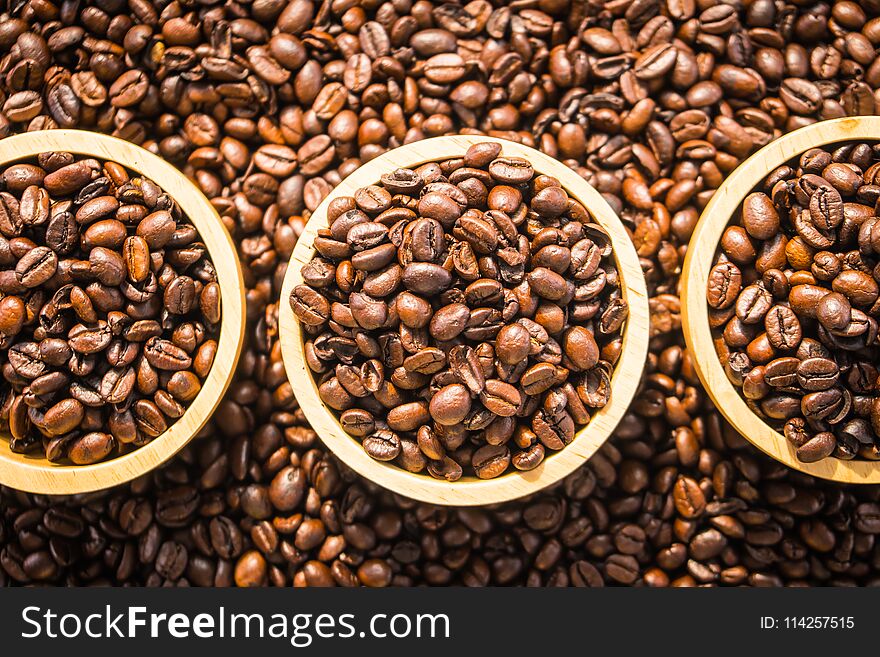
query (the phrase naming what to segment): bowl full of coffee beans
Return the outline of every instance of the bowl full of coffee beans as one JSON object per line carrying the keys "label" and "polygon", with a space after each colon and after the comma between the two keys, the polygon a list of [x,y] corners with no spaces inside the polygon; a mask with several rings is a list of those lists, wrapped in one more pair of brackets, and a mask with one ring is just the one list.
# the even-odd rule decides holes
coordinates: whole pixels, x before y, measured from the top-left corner
{"label": "bowl full of coffee beans", "polygon": [[118,138],[76,130],[33,131],[0,140],[0,482],[18,489],[45,494],[77,494],[106,488],[138,477],[170,458],[200,433],[230,383],[244,338],[243,278],[233,244],[215,209],[185,176],[158,156]]}
{"label": "bowl full of coffee beans", "polygon": [[880,483],[880,365],[880,147],[880,117],[851,117],[815,123],[790,133],[762,148],[734,171],[708,203],[691,240],[683,272],[685,337],[707,390],[732,426],[760,449],[793,468],[824,478],[853,483]]}
{"label": "bowl full of coffee beans", "polygon": [[496,503],[530,494],[559,480],[584,463],[610,436],[637,391],[648,348],[648,307],[644,277],[625,227],[597,191],[570,169],[545,154],[514,142],[475,135],[433,138],[404,146],[373,159],[342,181],[311,215],[288,266],[279,304],[279,328],[285,368],[304,413],[325,444],[348,466],[376,483],[408,497],[439,504],[472,505]]}

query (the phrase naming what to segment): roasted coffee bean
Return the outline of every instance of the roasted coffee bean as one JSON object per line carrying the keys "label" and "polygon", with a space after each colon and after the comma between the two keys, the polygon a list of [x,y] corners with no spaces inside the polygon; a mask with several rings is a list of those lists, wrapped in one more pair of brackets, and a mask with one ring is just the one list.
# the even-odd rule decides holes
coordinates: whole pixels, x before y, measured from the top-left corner
{"label": "roasted coffee bean", "polygon": [[810,463],[815,462],[827,457],[831,456],[836,445],[835,435],[830,432],[821,432],[811,438],[797,449],[797,455],[798,459],[806,463]]}
{"label": "roasted coffee bean", "polygon": [[363,442],[364,450],[373,458],[380,461],[390,461],[396,458],[400,454],[401,448],[401,442],[399,437],[395,432],[384,430],[380,430],[364,438]]}
{"label": "roasted coffee bean", "polygon": [[741,290],[741,273],[733,263],[725,262],[715,265],[710,273],[707,293],[709,305],[713,308],[721,310],[734,304]]}
{"label": "roasted coffee bean", "polygon": [[15,269],[16,278],[25,288],[35,288],[41,286],[54,276],[58,265],[57,255],[48,247],[36,247],[27,252],[18,262]]}
{"label": "roasted coffee bean", "polygon": [[770,308],[764,318],[764,324],[768,340],[773,347],[780,350],[795,349],[800,343],[803,335],[801,325],[797,316],[788,306],[777,305]]}
{"label": "roasted coffee bean", "polygon": [[431,398],[429,409],[431,416],[436,423],[443,425],[456,425],[462,422],[468,415],[471,409],[471,399],[468,389],[462,384],[455,383],[443,387],[435,394]]}
{"label": "roasted coffee bean", "polygon": [[495,340],[495,352],[498,358],[504,363],[508,365],[514,365],[525,360],[529,355],[531,344],[531,337],[527,329],[520,324],[515,323],[504,326],[498,333]]}
{"label": "roasted coffee bean", "polygon": [[497,379],[487,379],[483,390],[480,394],[480,400],[487,409],[496,415],[503,417],[511,416],[515,414],[522,400],[521,394],[515,387],[510,384]]}
{"label": "roasted coffee bean", "polygon": [[472,460],[472,466],[477,477],[484,479],[490,479],[499,476],[507,470],[511,459],[510,452],[507,446],[503,445],[486,445],[475,451]]}
{"label": "roasted coffee bean", "polygon": [[819,300],[815,314],[817,320],[826,328],[832,330],[840,330],[845,328],[852,320],[852,308],[850,302],[844,295],[837,292],[830,292]]}
{"label": "roasted coffee bean", "polygon": [[295,288],[291,294],[290,301],[291,306],[298,319],[308,326],[320,326],[326,322],[330,315],[330,305],[326,298],[309,286],[301,285]]}

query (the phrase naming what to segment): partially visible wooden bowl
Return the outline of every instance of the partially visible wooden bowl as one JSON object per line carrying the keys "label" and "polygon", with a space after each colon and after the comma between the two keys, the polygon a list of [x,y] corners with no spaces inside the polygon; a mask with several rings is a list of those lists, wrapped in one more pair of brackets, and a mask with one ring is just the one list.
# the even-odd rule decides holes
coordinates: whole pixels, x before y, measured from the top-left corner
{"label": "partially visible wooden bowl", "polygon": [[742,436],[765,453],[792,468],[817,477],[843,483],[880,484],[880,462],[865,460],[843,460],[830,457],[814,463],[804,463],[797,459],[796,451],[783,436],[751,411],[738,391],[728,379],[716,354],[708,321],[706,286],[722,234],[748,194],[775,168],[798,157],[808,149],[850,140],[880,141],[880,116],[842,118],[815,123],[791,132],[768,144],[743,162],[724,182],[704,209],[690,242],[682,273],[683,327],[685,339],[700,378],[708,394],[719,411]]}
{"label": "partially visible wooden bowl", "polygon": [[216,269],[221,290],[221,328],[214,363],[199,393],[182,416],[164,433],[146,445],[114,459],[90,465],[79,466],[50,463],[44,456],[13,453],[9,448],[8,435],[0,436],[0,483],[17,489],[40,494],[75,494],[96,491],[128,482],[162,464],[178,452],[201,430],[220,402],[232,379],[243,344],[245,328],[245,309],[243,276],[235,247],[216,210],[195,185],[181,172],[161,158],[135,145],[117,138],[87,131],[65,129],[31,132],[0,139],[0,169],[44,152],[61,151],[114,161],[151,179],[172,196],[195,227],[206,246]]}
{"label": "partially visible wooden bowl", "polygon": [[[340,183],[313,213],[297,243],[284,281],[280,299],[280,336],[285,368],[301,407],[312,426],[330,450],[352,469],[373,482],[407,497],[435,504],[465,506],[499,503],[534,493],[558,481],[585,463],[609,437],[624,414],[637,390],[647,354],[649,319],[646,285],[635,249],[620,220],[599,193],[569,168],[545,154],[513,142],[481,136],[462,136],[432,138],[395,149],[368,162]],[[556,177],[573,197],[580,201],[611,237],[623,295],[629,306],[629,316],[624,329],[622,353],[612,376],[612,393],[610,403],[595,414],[589,424],[580,429],[571,443],[558,453],[549,454],[541,465],[529,472],[510,471],[495,479],[482,480],[467,476],[454,483],[435,479],[426,474],[413,474],[394,465],[378,462],[367,455],[358,441],[343,431],[335,413],[320,401],[315,380],[305,361],[303,334],[289,304],[290,291],[303,282],[300,268],[312,260],[315,253],[313,242],[318,229],[327,227],[327,206],[338,196],[351,196],[357,189],[377,182],[382,174],[398,168],[413,168],[428,162],[462,156],[473,143],[492,141],[502,144],[504,155],[529,159],[537,172]]]}

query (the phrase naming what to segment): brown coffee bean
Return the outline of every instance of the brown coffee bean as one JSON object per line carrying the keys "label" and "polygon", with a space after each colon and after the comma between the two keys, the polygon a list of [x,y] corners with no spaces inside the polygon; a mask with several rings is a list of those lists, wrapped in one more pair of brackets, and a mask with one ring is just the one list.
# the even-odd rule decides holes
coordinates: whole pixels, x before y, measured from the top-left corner
{"label": "brown coffee bean", "polygon": [[400,454],[401,448],[401,441],[397,434],[391,431],[380,430],[364,438],[363,442],[364,450],[373,458],[380,461],[389,461],[395,459]]}
{"label": "brown coffee bean", "polygon": [[592,333],[584,327],[574,327],[566,332],[563,341],[563,349],[565,354],[572,363],[581,370],[588,370],[595,366],[598,362],[599,357],[598,346]]}
{"label": "brown coffee bean", "polygon": [[36,247],[23,256],[18,262],[15,269],[15,274],[19,283],[28,288],[33,288],[41,286],[54,276],[58,266],[58,258],[54,251],[46,247]]}
{"label": "brown coffee bean", "polygon": [[84,409],[81,403],[74,399],[65,399],[46,410],[43,420],[43,425],[50,435],[62,435],[70,432],[77,428],[81,422],[84,416]]}
{"label": "brown coffee bean", "polygon": [[433,316],[430,321],[429,329],[431,334],[435,339],[443,341],[453,340],[466,328],[468,321],[471,317],[471,311],[465,304],[459,303],[452,303],[438,309]]}
{"label": "brown coffee bean", "polygon": [[511,184],[522,184],[529,181],[534,175],[534,170],[529,162],[521,158],[509,157],[496,157],[488,166],[489,173],[496,180],[502,183]]}
{"label": "brown coffee bean", "polygon": [[106,433],[94,432],[86,434],[72,442],[68,451],[68,456],[73,463],[77,465],[86,465],[96,463],[108,457],[115,447],[115,442],[112,436]]}
{"label": "brown coffee bean", "polygon": [[526,328],[519,324],[508,324],[501,329],[498,333],[495,340],[495,353],[502,362],[508,365],[515,365],[527,358],[530,352],[531,346],[531,338],[529,333]]}
{"label": "brown coffee bean", "polygon": [[168,340],[164,340],[156,337],[152,337],[144,344],[144,354],[148,362],[155,368],[162,370],[178,371],[187,369],[192,365],[192,360],[188,354]]}
{"label": "brown coffee bean", "polygon": [[823,432],[817,434],[797,449],[797,458],[806,463],[815,462],[831,455],[836,445],[834,434],[827,432]]}
{"label": "brown coffee bean", "polygon": [[699,517],[704,513],[706,505],[705,497],[702,491],[694,480],[686,477],[681,477],[676,481],[673,492],[675,507],[678,513],[684,518],[689,519]]}
{"label": "brown coffee bean", "polygon": [[731,263],[721,263],[714,266],[710,274],[707,294],[710,307],[717,309],[724,309],[734,304],[741,290],[741,275],[739,269]]}
{"label": "brown coffee bean", "polygon": [[472,460],[472,465],[477,476],[482,479],[489,479],[497,477],[504,473],[510,465],[510,453],[508,448],[503,445],[486,445],[475,451]]}
{"label": "brown coffee bean", "polygon": [[290,301],[291,306],[298,319],[309,326],[320,326],[326,321],[330,313],[330,305],[326,298],[309,286],[301,285],[295,288],[291,294]]}
{"label": "brown coffee bean", "polygon": [[778,233],[780,226],[780,219],[775,207],[769,197],[763,193],[757,192],[749,195],[743,202],[742,215],[743,225],[750,236],[756,239],[764,240],[769,239]]}
{"label": "brown coffee bean", "polygon": [[830,292],[822,297],[816,307],[815,315],[819,322],[828,329],[839,330],[845,328],[852,320],[852,309],[849,301],[846,296],[837,292]]}
{"label": "brown coffee bean", "polygon": [[522,400],[519,391],[512,385],[496,379],[487,379],[485,383],[485,388],[480,394],[480,400],[487,409],[496,415],[503,417],[511,416],[515,414]]}
{"label": "brown coffee bean", "polygon": [[185,276],[178,276],[167,285],[164,292],[164,306],[171,313],[177,315],[184,315],[189,313],[192,309],[196,300],[196,294],[195,283],[192,278]]}
{"label": "brown coffee bean", "polygon": [[469,392],[465,386],[456,383],[445,386],[432,396],[429,407],[430,414],[434,421],[442,425],[455,425],[461,423],[467,416],[471,409],[471,401]]}
{"label": "brown coffee bean", "polygon": [[386,420],[390,428],[395,431],[415,431],[420,426],[429,422],[431,418],[428,408],[428,404],[421,402],[411,402],[396,407],[390,410],[387,415]]}

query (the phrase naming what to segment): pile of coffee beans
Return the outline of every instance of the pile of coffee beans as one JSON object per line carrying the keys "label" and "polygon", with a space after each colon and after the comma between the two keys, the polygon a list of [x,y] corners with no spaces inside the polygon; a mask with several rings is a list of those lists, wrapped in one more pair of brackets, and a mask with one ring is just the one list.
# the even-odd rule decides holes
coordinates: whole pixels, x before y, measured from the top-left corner
{"label": "pile of coffee beans", "polygon": [[10,450],[21,453],[42,452],[48,460],[85,466],[148,444],[176,421],[199,392],[213,362],[220,328],[220,290],[213,264],[194,226],[187,222],[175,201],[150,179],[130,173],[122,164],[49,151],[28,162],[11,164],[0,175],[0,361],[2,365],[0,421],[11,435]]}
{"label": "pile of coffee beans", "polygon": [[[880,581],[880,487],[838,485],[805,476],[763,456],[727,425],[701,386],[682,338],[678,289],[681,263],[700,211],[733,165],[783,132],[820,119],[878,112],[880,4],[877,0],[527,0],[388,0],[265,0],[207,3],[140,0],[17,0],[0,8],[0,135],[68,125],[115,134],[157,152],[192,177],[212,201],[235,239],[244,271],[249,329],[237,376],[208,426],[171,463],[132,483],[101,494],[51,498],[0,488],[0,585],[45,583],[56,585],[276,586],[363,585],[701,586],[870,585]],[[455,133],[483,133],[532,145],[573,168],[605,196],[630,230],[648,282],[652,338],[642,387],[611,441],[563,483],[532,498],[491,508],[439,508],[394,496],[359,478],[335,461],[306,423],[281,364],[276,311],[287,261],[308,216],[343,177],[384,150],[422,138]]]}
{"label": "pile of coffee beans", "polygon": [[880,389],[878,377],[880,298],[880,220],[876,217],[880,191],[880,146],[864,143],[848,143],[833,147],[809,149],[796,162],[776,168],[743,202],[738,220],[724,231],[716,263],[710,273],[707,292],[711,324],[716,330],[718,351],[728,377],[741,391],[752,411],[782,430],[803,462],[813,462],[827,457],[880,459]]}
{"label": "pile of coffee beans", "polygon": [[328,228],[319,230],[314,242],[318,256],[302,268],[304,283],[295,287],[288,301],[309,337],[304,345],[307,362],[319,379],[319,396],[328,407],[340,412],[340,425],[377,461],[392,461],[408,471],[456,482],[465,471],[485,480],[505,473],[511,464],[518,470],[532,470],[544,460],[547,450],[559,451],[573,440],[577,428],[590,422],[590,410],[605,407],[611,395],[611,372],[619,355],[628,307],[622,295],[609,235],[554,177],[538,174],[527,159],[504,156],[498,142],[478,142],[459,157],[383,174],[379,183],[333,199],[327,209]]}

